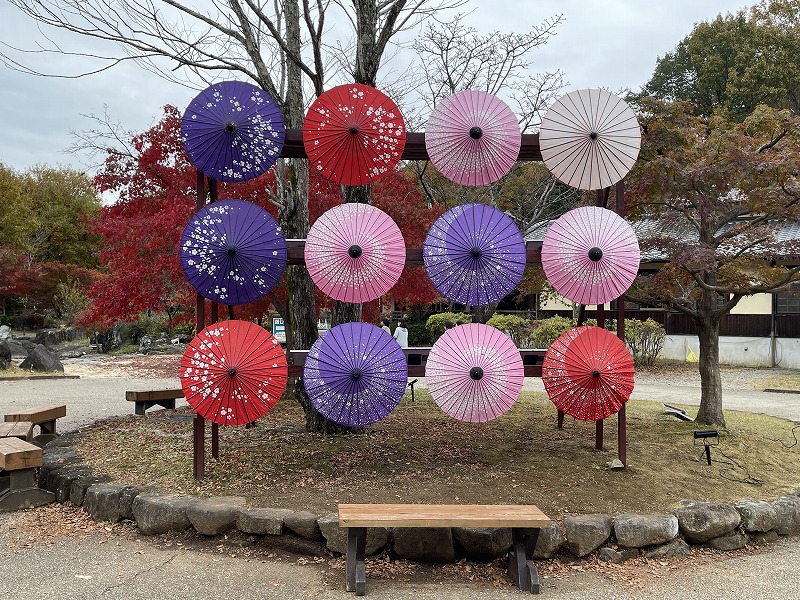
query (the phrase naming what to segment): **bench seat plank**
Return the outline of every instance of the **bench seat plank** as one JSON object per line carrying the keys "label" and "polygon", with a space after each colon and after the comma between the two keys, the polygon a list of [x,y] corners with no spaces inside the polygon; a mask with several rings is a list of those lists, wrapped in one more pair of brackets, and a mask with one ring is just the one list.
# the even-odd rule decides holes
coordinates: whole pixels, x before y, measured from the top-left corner
{"label": "bench seat plank", "polygon": [[13,413],[5,414],[4,422],[25,421],[29,421],[36,425],[53,421],[66,416],[66,405],[52,405],[37,407]]}
{"label": "bench seat plank", "polygon": [[29,421],[14,421],[10,422],[0,422],[0,438],[11,437],[19,438],[28,441],[32,435],[33,423]]}
{"label": "bench seat plank", "polygon": [[545,528],[550,526],[551,521],[538,507],[531,505],[454,505],[376,504],[339,504],[339,527],[472,527],[476,528],[497,527]]}
{"label": "bench seat plank", "polygon": [[15,437],[9,437],[7,438],[0,438],[0,469],[8,471],[38,467],[42,465],[43,459],[43,455],[42,448],[30,443]]}
{"label": "bench seat plank", "polygon": [[184,397],[184,391],[181,389],[171,389],[169,390],[135,391],[126,391],[126,400],[133,402],[172,400]]}

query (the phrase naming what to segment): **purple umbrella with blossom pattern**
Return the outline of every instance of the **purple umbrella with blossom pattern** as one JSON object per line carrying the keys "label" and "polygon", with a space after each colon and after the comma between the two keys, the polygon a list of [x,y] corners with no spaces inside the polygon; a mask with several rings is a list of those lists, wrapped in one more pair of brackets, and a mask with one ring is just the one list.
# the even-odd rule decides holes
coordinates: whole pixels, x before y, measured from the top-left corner
{"label": "purple umbrella with blossom pattern", "polygon": [[179,248],[179,255],[182,268],[192,286],[203,296],[216,302],[229,305],[243,304],[254,301],[269,293],[277,283],[285,270],[287,259],[286,242],[281,229],[275,220],[267,211],[252,203],[240,200],[224,200],[204,206],[191,217],[183,232]]}
{"label": "purple umbrella with blossom pattern", "polygon": [[285,141],[285,126],[282,115],[274,100],[262,89],[244,82],[229,81],[215,84],[205,89],[193,99],[185,111],[181,125],[181,136],[184,148],[191,162],[201,172],[210,178],[222,181],[245,181],[256,178],[271,168],[280,156]]}
{"label": "purple umbrella with blossom pattern", "polygon": [[354,321],[333,327],[313,344],[305,360],[303,380],[306,391],[314,407],[326,418],[337,423],[352,427],[360,427],[372,424],[386,417],[397,405],[405,392],[408,376],[407,361],[401,348],[393,337],[374,325]]}
{"label": "purple umbrella with blossom pattern", "polygon": [[502,211],[484,204],[465,204],[450,209],[435,221],[425,239],[423,247],[423,258],[426,271],[437,290],[446,298],[467,306],[483,306],[499,300],[511,292],[521,280],[526,264],[526,251],[524,239],[515,223]]}

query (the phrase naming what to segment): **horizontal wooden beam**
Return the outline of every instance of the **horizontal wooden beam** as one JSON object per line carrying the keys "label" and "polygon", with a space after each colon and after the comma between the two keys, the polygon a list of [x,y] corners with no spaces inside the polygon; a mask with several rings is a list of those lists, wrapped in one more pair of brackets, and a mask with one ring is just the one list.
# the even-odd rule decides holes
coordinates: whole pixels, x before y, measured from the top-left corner
{"label": "horizontal wooden beam", "polygon": [[[427,149],[425,145],[425,132],[408,132],[406,136],[406,142],[401,159],[409,161],[414,160],[429,161]],[[281,154],[282,158],[307,158],[303,142],[302,129],[286,129],[285,142]],[[517,161],[542,161],[539,145],[539,134],[522,134],[521,143]]]}
{"label": "horizontal wooden beam", "polygon": [[[304,254],[305,240],[301,239],[289,239],[287,242],[287,264],[305,266]],[[542,242],[538,241],[530,241],[526,243],[526,265],[541,265],[541,250]],[[424,266],[422,248],[407,248],[405,266]]]}

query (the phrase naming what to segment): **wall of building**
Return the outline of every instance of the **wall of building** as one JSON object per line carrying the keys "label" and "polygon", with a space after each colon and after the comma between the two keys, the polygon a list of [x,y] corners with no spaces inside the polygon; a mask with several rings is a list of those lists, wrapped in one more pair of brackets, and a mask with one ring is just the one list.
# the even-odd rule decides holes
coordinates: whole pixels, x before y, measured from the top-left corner
{"label": "wall of building", "polygon": [[[750,338],[726,336],[720,338],[720,363],[739,366],[768,367],[772,366],[773,347],[770,338]],[[697,336],[669,335],[665,340],[664,348],[660,356],[667,359],[696,361],[699,356],[699,342]],[[775,366],[786,368],[800,369],[800,338],[777,338],[774,344]]]}
{"label": "wall of building", "polygon": [[743,297],[735,307],[731,310],[731,314],[771,314],[772,306],[772,294],[757,294]]}

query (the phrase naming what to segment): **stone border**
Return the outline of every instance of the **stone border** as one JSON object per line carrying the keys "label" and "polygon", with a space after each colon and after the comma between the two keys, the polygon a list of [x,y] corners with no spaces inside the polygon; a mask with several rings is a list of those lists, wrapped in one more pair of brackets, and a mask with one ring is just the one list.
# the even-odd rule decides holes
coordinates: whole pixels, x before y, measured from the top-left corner
{"label": "stone border", "polygon": [[[57,502],[81,506],[95,522],[133,521],[143,535],[152,535],[193,529],[202,536],[217,536],[236,530],[260,539],[268,536],[273,547],[304,555],[345,554],[347,546],[346,529],[339,529],[337,513],[318,515],[308,512],[277,508],[248,507],[243,497],[200,498],[166,494],[152,488],[113,483],[108,476],[95,474],[80,459],[71,446],[79,434],[66,434],[46,445],[39,474],[39,486],[54,493]],[[613,516],[599,514],[564,515],[541,533],[534,551],[534,558],[548,559],[561,552],[580,558],[596,551],[602,561],[616,563],[640,556],[657,559],[690,555],[694,544],[726,551],[740,549],[750,542],[761,544],[772,542],[783,536],[800,534],[800,490],[771,502],[745,499],[732,504],[717,504],[686,500],[670,514],[648,515],[624,513]],[[463,557],[480,562],[487,562],[505,555],[511,547],[511,529],[420,528],[408,529],[369,528],[365,552],[371,556],[387,549],[402,558],[417,562],[451,563]]]}

